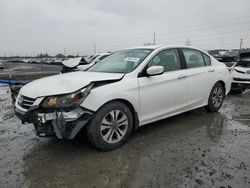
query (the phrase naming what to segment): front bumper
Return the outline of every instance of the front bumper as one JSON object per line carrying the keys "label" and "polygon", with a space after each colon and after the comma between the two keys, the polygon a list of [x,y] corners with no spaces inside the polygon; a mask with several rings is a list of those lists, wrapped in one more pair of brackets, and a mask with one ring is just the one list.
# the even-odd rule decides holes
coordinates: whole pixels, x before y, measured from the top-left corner
{"label": "front bumper", "polygon": [[44,112],[41,110],[37,109],[33,111],[29,111],[25,112],[16,107],[15,109],[15,113],[18,118],[21,119],[22,123],[33,123],[35,128],[36,134],[41,137],[44,137],[55,136],[60,139],[73,139],[88,122],[92,119],[93,113],[91,111],[84,109],[80,107],[73,109],[70,111],[63,111],[63,110],[51,112]]}

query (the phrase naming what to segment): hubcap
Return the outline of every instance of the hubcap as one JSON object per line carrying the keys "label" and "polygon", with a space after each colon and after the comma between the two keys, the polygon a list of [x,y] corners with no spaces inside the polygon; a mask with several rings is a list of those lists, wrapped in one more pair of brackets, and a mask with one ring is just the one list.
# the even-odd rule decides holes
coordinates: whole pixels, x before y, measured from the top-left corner
{"label": "hubcap", "polygon": [[221,103],[222,105],[223,99],[223,91],[221,87],[216,87],[213,93],[212,100],[212,102],[215,108],[216,106],[216,108],[220,107]]}
{"label": "hubcap", "polygon": [[103,119],[100,127],[101,135],[104,141],[108,143],[112,143],[113,144],[118,142],[123,139],[126,133],[127,133],[128,125],[128,118],[125,113],[119,110],[112,110],[114,111],[110,111]]}

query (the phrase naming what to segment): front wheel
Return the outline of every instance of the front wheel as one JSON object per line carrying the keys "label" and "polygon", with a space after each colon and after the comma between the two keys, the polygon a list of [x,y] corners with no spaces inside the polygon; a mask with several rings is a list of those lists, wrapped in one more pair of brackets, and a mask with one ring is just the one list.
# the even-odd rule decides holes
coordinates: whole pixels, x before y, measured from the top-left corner
{"label": "front wheel", "polygon": [[87,132],[89,141],[100,150],[107,151],[116,149],[122,145],[127,139],[132,130],[133,124],[133,117],[131,112],[129,108],[124,104],[120,102],[116,101],[115,102],[111,102],[105,105],[98,110],[95,116],[87,128]]}
{"label": "front wheel", "polygon": [[215,84],[210,93],[208,101],[208,105],[206,107],[207,111],[211,112],[215,112],[219,110],[221,107],[223,103],[225,95],[225,90],[221,83],[220,84],[219,82]]}

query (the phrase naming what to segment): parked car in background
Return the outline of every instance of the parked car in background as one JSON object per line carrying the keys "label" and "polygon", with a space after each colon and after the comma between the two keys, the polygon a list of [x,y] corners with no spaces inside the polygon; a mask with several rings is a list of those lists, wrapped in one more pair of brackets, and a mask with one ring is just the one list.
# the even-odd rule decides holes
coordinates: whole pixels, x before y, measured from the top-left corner
{"label": "parked car in background", "polygon": [[3,69],[4,67],[4,65],[1,61],[0,63],[0,69]]}
{"label": "parked car in background", "polygon": [[37,80],[27,84],[20,91],[15,106],[16,115],[24,122],[33,123],[38,136],[44,137],[51,136],[55,136],[60,139],[73,139],[83,127],[86,127],[88,139],[95,146],[99,149],[107,151],[115,149],[121,146],[127,139],[132,131],[136,130],[140,126],[204,106],[210,112],[214,112],[220,109],[223,103],[224,98],[230,90],[231,86],[231,77],[230,73],[225,65],[219,62],[208,54],[196,48],[176,46],[144,46],[142,47],[134,48],[118,51],[94,65],[86,71],[81,71],[53,76]]}
{"label": "parked car in background", "polygon": [[110,54],[111,56],[111,52],[101,52],[103,53],[98,53],[90,58],[89,60],[88,58],[88,64],[79,64],[79,66],[77,68],[80,70],[85,70],[97,63],[103,59],[109,56]]}
{"label": "parked car in background", "polygon": [[233,78],[232,85],[232,92],[240,93],[244,92],[246,88],[250,86],[250,52],[244,52],[239,55],[240,58],[239,61],[232,66],[232,74]]}
{"label": "parked car in background", "polygon": [[76,57],[78,58],[73,58],[66,60],[65,59],[62,63],[63,67],[62,69],[62,73],[65,73],[77,71],[79,70],[78,67],[79,66],[84,66],[88,67],[90,63],[83,57]]}
{"label": "parked car in background", "polygon": [[229,51],[225,49],[218,49],[216,50],[212,50],[208,51],[208,53],[219,61],[221,61],[223,56]]}
{"label": "parked car in background", "polygon": [[91,56],[86,58],[82,57],[73,58],[66,60],[62,62],[63,66],[63,73],[68,72],[76,71],[81,70],[79,71],[84,71],[92,66],[103,59],[107,57],[112,53],[108,52],[106,53],[99,53],[93,56]]}
{"label": "parked car in background", "polygon": [[232,66],[239,60],[239,50],[230,50],[224,54],[220,59],[220,62],[223,62],[227,67],[231,67]]}

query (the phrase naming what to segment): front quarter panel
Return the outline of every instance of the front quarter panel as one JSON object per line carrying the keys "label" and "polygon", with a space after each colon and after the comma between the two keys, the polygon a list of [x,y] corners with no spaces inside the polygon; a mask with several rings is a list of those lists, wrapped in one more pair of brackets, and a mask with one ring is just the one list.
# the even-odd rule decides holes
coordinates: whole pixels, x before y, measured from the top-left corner
{"label": "front quarter panel", "polygon": [[109,83],[107,84],[93,89],[89,95],[81,105],[83,107],[93,111],[96,111],[102,106],[106,103],[113,100],[120,99],[125,100],[132,104],[136,112],[138,112],[139,106],[138,82],[137,78],[130,78],[125,76],[122,80],[113,83]]}

